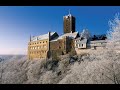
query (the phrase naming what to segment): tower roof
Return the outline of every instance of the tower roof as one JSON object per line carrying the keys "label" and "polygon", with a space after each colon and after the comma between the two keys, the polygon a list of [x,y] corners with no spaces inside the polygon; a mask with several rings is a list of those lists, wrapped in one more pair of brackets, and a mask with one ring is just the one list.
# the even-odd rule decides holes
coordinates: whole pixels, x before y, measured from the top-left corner
{"label": "tower roof", "polygon": [[71,13],[69,8],[69,14],[67,15],[71,16]]}
{"label": "tower roof", "polygon": [[72,16],[71,12],[70,8],[68,11],[68,15],[62,16],[68,18],[68,16],[71,17]]}

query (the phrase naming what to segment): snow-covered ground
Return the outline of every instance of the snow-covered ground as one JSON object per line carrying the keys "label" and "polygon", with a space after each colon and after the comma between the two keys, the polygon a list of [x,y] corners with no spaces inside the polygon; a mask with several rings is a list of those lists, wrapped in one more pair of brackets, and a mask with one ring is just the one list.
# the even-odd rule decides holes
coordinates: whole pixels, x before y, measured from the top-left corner
{"label": "snow-covered ground", "polygon": [[54,60],[50,59],[46,61],[47,60],[26,60],[28,59],[24,56],[21,58],[11,57],[15,60],[8,60],[5,62],[4,63],[0,62],[0,83],[7,84],[65,84],[63,83],[68,84],[119,84],[120,82],[120,54],[113,51],[104,51],[100,53],[85,53],[80,55],[76,55],[72,57],[69,57],[69,55],[66,55],[62,56],[57,60],[58,59]]}

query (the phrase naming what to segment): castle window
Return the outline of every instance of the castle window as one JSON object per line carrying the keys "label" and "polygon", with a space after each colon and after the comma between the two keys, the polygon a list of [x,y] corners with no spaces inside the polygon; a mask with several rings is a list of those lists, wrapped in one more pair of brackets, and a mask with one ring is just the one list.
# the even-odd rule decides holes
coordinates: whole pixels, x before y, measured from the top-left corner
{"label": "castle window", "polygon": [[44,45],[44,48],[46,48],[46,45]]}
{"label": "castle window", "polygon": [[47,44],[47,41],[46,42]]}
{"label": "castle window", "polygon": [[43,42],[44,44],[44,41]]}
{"label": "castle window", "polygon": [[83,48],[83,43],[82,46]]}
{"label": "castle window", "polygon": [[77,48],[77,43],[76,46]]}

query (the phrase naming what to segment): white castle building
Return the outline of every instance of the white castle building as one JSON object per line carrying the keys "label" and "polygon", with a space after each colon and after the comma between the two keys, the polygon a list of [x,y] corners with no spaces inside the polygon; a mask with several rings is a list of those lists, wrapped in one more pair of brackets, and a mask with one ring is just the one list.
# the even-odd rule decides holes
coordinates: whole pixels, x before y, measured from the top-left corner
{"label": "white castle building", "polygon": [[[79,38],[75,39],[75,43],[74,44],[75,44],[75,48],[79,50],[79,49],[94,49],[95,51],[96,49],[101,48],[101,49],[104,49],[106,45],[107,41],[106,41],[106,36],[105,35],[97,35],[96,36],[94,35],[94,37],[91,37],[88,32],[88,31],[85,31],[84,29]],[[84,34],[83,33],[84,32]],[[87,34],[85,35],[85,34]],[[87,32],[87,33],[86,33]]]}

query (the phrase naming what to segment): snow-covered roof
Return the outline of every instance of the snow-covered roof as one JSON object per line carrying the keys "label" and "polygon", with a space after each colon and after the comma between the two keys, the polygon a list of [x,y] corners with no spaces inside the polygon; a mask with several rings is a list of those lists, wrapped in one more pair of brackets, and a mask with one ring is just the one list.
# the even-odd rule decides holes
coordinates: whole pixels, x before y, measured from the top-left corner
{"label": "snow-covered roof", "polygon": [[74,40],[81,40],[81,37],[79,37]]}
{"label": "snow-covered roof", "polygon": [[67,18],[72,16],[73,15],[69,14],[63,17]]}
{"label": "snow-covered roof", "polygon": [[[47,34],[49,33],[37,36],[31,37],[31,41],[34,41],[47,39],[49,38],[49,34]],[[50,36],[54,35],[56,32],[50,32]]]}
{"label": "snow-covered roof", "polygon": [[75,43],[87,43],[87,39],[85,38],[82,39],[82,40],[79,38],[76,39],[79,40]]}
{"label": "snow-covered roof", "polygon": [[51,42],[54,41],[58,41],[56,40],[62,39],[66,36],[67,36],[73,39],[76,38],[76,37],[78,33],[79,32],[73,32],[75,33],[70,32],[72,33],[68,33],[64,34],[53,40],[51,40]]}

